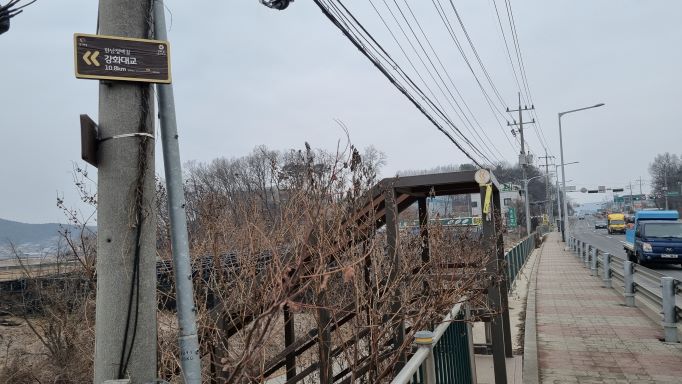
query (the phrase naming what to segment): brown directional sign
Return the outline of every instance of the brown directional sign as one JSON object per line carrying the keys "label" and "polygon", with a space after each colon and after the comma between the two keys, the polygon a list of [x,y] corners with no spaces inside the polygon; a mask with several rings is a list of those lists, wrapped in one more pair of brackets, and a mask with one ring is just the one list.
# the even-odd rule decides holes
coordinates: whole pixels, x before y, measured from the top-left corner
{"label": "brown directional sign", "polygon": [[77,78],[160,83],[171,83],[170,62],[170,49],[168,41],[139,39],[110,36],[81,34],[76,33],[74,37],[75,73]]}

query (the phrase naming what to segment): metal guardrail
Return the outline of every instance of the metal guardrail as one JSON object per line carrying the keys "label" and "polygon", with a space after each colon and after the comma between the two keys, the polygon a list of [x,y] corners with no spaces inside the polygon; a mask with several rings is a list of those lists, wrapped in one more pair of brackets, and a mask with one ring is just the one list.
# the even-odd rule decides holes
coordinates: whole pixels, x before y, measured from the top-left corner
{"label": "metal guardrail", "polygon": [[[585,264],[590,269],[593,276],[599,276],[600,269],[604,287],[612,287],[611,279],[614,275],[622,285],[626,306],[635,306],[635,298],[644,299],[652,304],[662,315],[661,324],[663,328],[666,342],[678,342],[677,326],[682,316],[682,308],[676,305],[675,296],[682,291],[682,285],[680,281],[627,260],[621,260],[617,258],[612,258],[610,254],[590,244],[571,236],[568,240],[569,247]],[[635,275],[649,284],[635,283]],[[649,287],[656,285],[661,289],[657,292]]]}
{"label": "metal guardrail", "polygon": [[[470,326],[467,322],[462,303],[457,303],[433,332],[427,331],[420,331],[415,333],[415,344],[418,348],[402,369],[390,383],[397,384],[474,383],[475,371],[473,351],[473,339]],[[505,253],[504,259],[506,266],[505,271],[508,283],[508,289],[515,280],[529,257],[536,246],[536,236],[542,237],[549,231],[544,227],[539,227],[534,233],[521,240]]]}

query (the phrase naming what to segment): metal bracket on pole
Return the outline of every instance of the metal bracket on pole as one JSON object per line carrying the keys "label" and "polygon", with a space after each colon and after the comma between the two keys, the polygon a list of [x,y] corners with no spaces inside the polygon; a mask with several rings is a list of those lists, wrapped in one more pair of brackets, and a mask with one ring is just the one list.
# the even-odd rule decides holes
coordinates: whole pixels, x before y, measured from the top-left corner
{"label": "metal bracket on pole", "polygon": [[598,251],[595,247],[594,249],[593,247],[590,262],[591,277],[592,276],[597,276],[597,261]]}
{"label": "metal bracket on pole", "polygon": [[603,287],[607,288],[611,288],[612,287],[611,278],[611,271],[610,267],[611,261],[611,254],[604,252],[603,255]]}
{"label": "metal bracket on pole", "polygon": [[678,343],[677,326],[677,319],[675,298],[676,288],[676,282],[672,277],[666,276],[661,278],[662,295],[663,319],[662,325],[664,329],[665,342],[672,343]]}
{"label": "metal bracket on pole", "polygon": [[625,302],[626,306],[631,307],[635,307],[635,296],[634,273],[634,266],[632,262],[625,260],[624,263],[624,290]]}

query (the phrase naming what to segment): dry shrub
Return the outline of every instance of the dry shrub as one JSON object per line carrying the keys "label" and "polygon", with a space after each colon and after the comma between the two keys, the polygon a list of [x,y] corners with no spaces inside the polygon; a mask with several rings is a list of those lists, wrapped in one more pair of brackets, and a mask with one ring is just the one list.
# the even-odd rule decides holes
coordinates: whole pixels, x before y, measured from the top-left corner
{"label": "dry shrub", "polygon": [[[205,365],[205,382],[261,382],[284,373],[277,357],[284,349],[284,310],[292,312],[297,338],[328,346],[334,356],[321,355],[316,346],[297,355],[298,372],[322,359],[329,359],[334,374],[345,370],[347,376],[367,382],[383,382],[390,378],[393,368],[409,351],[413,331],[432,328],[454,304],[465,296],[475,299],[481,296],[479,288],[495,277],[479,273],[488,263],[489,255],[480,245],[479,233],[471,231],[457,231],[429,224],[429,261],[422,260],[423,242],[418,235],[401,229],[397,250],[399,262],[391,258],[384,229],[377,231],[374,208],[366,216],[357,215],[361,209],[378,203],[371,199],[382,190],[372,190],[383,157],[374,150],[361,154],[353,145],[333,153],[312,150],[307,144],[303,151],[276,152],[260,147],[244,159],[219,159],[209,164],[195,164],[189,169],[186,192],[190,233],[191,252],[196,271],[195,287],[203,357],[211,362]],[[165,380],[177,380],[179,371],[174,358],[162,360],[172,365],[163,368]],[[302,382],[320,382],[315,368]],[[395,330],[404,326],[408,333],[397,340]]]}
{"label": "dry shrub", "polygon": [[[209,164],[192,164],[188,169],[185,189],[204,382],[262,382],[283,374],[285,312],[291,317],[298,344],[313,346],[296,353],[297,373],[327,359],[334,375],[343,371],[346,377],[366,383],[387,382],[399,360],[409,357],[413,332],[432,328],[456,302],[466,296],[480,307],[486,305],[480,289],[499,277],[482,272],[491,257],[481,246],[479,232],[453,229],[428,223],[428,244],[412,229],[401,227],[397,244],[387,244],[386,230],[377,225],[381,189],[373,189],[384,155],[371,148],[362,153],[350,144],[334,153],[314,150],[307,145],[304,150],[279,152],[258,146],[251,155],[237,159],[218,159]],[[41,312],[25,317],[41,347],[37,354],[12,356],[5,364],[0,379],[12,382],[55,381],[66,383],[91,382],[94,341],[94,235],[68,240],[70,259],[79,267],[70,269],[73,279],[34,292],[39,299]],[[178,352],[172,271],[162,274],[158,320],[158,352],[159,378],[175,384],[182,382]],[[165,265],[170,265],[170,248],[165,189],[157,182],[158,252]],[[320,381],[318,369],[314,369],[300,382],[313,383]],[[25,358],[31,358],[30,370],[23,370]],[[71,218],[80,223],[81,216],[71,210]],[[423,260],[423,250],[428,246],[430,259]]]}

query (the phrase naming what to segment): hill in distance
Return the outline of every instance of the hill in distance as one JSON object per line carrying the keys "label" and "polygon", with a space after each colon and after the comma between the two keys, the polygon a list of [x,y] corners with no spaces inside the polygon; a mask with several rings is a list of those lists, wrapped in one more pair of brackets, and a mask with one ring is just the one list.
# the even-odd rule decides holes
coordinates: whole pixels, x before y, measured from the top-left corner
{"label": "hill in distance", "polygon": [[[79,235],[79,230],[76,226],[55,223],[37,224],[30,224],[2,219],[0,219],[0,259],[14,257],[9,244],[13,244],[24,256],[43,256],[47,255],[56,248],[59,238],[59,229],[68,229],[76,235]],[[90,228],[95,232],[95,227]]]}

